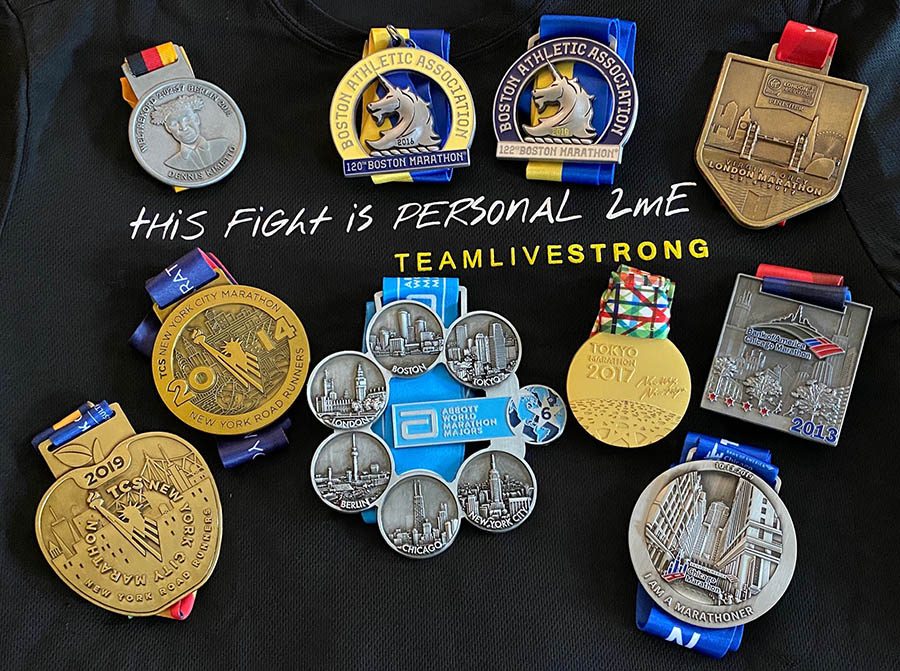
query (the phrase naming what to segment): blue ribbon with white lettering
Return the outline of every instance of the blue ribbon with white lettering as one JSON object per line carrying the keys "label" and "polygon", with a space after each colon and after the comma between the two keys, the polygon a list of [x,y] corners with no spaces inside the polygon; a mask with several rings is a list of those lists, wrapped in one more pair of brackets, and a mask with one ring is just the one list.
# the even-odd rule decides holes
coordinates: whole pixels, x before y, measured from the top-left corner
{"label": "blue ribbon with white lettering", "polygon": [[77,437],[113,417],[115,413],[106,401],[102,401],[96,404],[84,403],[78,408],[76,417],[64,424],[57,423],[35,435],[31,442],[33,447],[37,448],[42,442],[49,439],[54,449],[71,441]]}
{"label": "blue ribbon with white lettering", "polygon": [[[174,304],[207,285],[217,277],[219,270],[232,284],[237,284],[234,277],[216,256],[199,248],[195,248],[178,259],[159,273],[146,281],[145,287],[153,302],[162,309]],[[218,451],[224,467],[230,468],[286,447],[289,443],[286,432],[290,426],[290,421],[286,419],[255,434],[234,438],[222,438],[217,441]],[[152,311],[142,320],[129,339],[129,344],[147,357],[151,356],[152,348],[161,324]]]}
{"label": "blue ribbon with white lettering", "polygon": [[[582,37],[612,46],[633,73],[634,69],[634,53],[636,38],[636,24],[630,20],[570,15],[545,15],[540,18],[539,41],[568,37]],[[612,111],[613,98],[609,83],[598,71],[586,64],[575,61],[572,73],[593,96],[594,128],[603,129],[609,121]],[[593,185],[614,184],[615,163],[567,163],[563,162],[560,182]],[[520,114],[527,119],[531,109],[531,91],[526,91],[519,99]]]}
{"label": "blue ribbon with white lettering", "polygon": [[[444,444],[437,446],[423,446],[395,449],[392,418],[393,406],[420,401],[450,401],[465,399],[470,391],[452,377],[444,366],[438,366],[423,375],[415,378],[393,378],[390,382],[389,403],[383,414],[372,426],[372,430],[384,439],[391,449],[397,474],[414,469],[426,469],[436,472],[449,482],[453,480],[465,456],[465,445],[461,443]],[[392,277],[383,279],[382,290],[382,304],[386,305],[397,300],[414,300],[422,303],[433,310],[447,327],[459,317],[460,301],[459,280],[455,278],[442,278]],[[375,315],[375,302],[368,302],[366,308],[366,328]],[[361,513],[365,522],[372,523],[376,522],[376,510]]]}
{"label": "blue ribbon with white lettering", "polygon": [[[744,625],[726,628],[705,628],[684,622],[659,609],[642,586],[638,586],[636,604],[636,625],[642,631],[714,658],[722,658],[726,654],[739,648],[742,638]],[[687,433],[679,463],[709,459],[726,461],[750,470],[775,488],[779,469],[771,464],[771,453],[767,450],[695,433]]]}

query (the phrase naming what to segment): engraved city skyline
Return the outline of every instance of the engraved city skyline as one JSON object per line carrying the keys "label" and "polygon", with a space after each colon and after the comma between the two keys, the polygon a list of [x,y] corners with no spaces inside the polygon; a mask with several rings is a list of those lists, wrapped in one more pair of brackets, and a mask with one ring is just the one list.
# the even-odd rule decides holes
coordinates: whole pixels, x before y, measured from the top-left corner
{"label": "engraved city skyline", "polygon": [[[422,477],[413,477],[397,484],[389,493],[383,512],[383,528],[391,543],[403,553],[414,555],[435,553],[449,544],[459,530],[459,511],[450,489],[432,478]],[[415,552],[416,548],[423,549],[424,553]]]}
{"label": "engraved city skyline", "polygon": [[328,439],[316,459],[314,483],[321,497],[335,507],[346,510],[361,510],[369,507],[384,492],[391,478],[390,461],[385,449],[378,441],[365,433],[351,432],[347,434],[338,434]]}
{"label": "engraved city skyline", "polygon": [[355,425],[362,425],[373,421],[383,410],[387,401],[387,394],[384,377],[373,363],[361,355],[343,354],[333,358],[317,372],[311,384],[312,393],[311,397],[313,410],[322,421],[336,428],[351,428]]}
{"label": "engraved city skyline", "polygon": [[664,488],[651,506],[645,528],[645,538],[650,559],[662,578],[683,595],[696,601],[718,605],[738,604],[760,593],[777,570],[782,556],[782,524],[770,500],[747,479],[724,473],[691,471],[677,478]]}
{"label": "engraved city skyline", "polygon": [[462,381],[480,386],[489,386],[503,380],[517,368],[520,354],[518,340],[511,328],[500,319],[491,315],[473,315],[457,322],[448,335],[446,343],[446,352],[447,364],[453,374]]}
{"label": "engraved city skyline", "polygon": [[[495,451],[491,451],[475,458],[466,466],[461,475],[457,490],[458,499],[468,519],[476,525],[491,529],[503,529],[512,527],[526,518],[533,506],[535,490],[534,483],[526,469],[514,463],[514,458]],[[498,456],[502,464],[498,465]]]}
{"label": "engraved city skyline", "polygon": [[[763,293],[760,279],[740,274],[707,380],[701,407],[788,432],[794,419],[836,427],[838,434],[846,411],[871,311],[869,307],[849,302],[842,313]],[[773,349],[765,350],[754,334],[760,332],[778,337],[779,341],[767,343]]]}
{"label": "engraved city skyline", "polygon": [[429,365],[435,361],[443,349],[443,328],[432,313],[424,308],[408,302],[401,305],[387,307],[376,316],[368,337],[369,351],[378,359],[402,359],[404,364],[413,365],[420,364]]}

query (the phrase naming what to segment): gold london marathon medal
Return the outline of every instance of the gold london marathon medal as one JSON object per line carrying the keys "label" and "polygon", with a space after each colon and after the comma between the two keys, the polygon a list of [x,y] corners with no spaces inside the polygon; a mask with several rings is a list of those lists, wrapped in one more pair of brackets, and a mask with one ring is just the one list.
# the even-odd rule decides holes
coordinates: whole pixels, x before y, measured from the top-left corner
{"label": "gold london marathon medal", "polygon": [[789,20],[779,42],[772,47],[768,61],[727,53],[695,153],[698,168],[733,218],[746,227],[758,229],[770,227],[833,200],[840,191],[869,87],[859,83],[828,76],[838,35]]}
{"label": "gold london marathon medal", "polygon": [[[139,351],[149,353],[155,386],[166,406],[180,419],[193,428],[221,436],[253,435],[279,421],[301,393],[308,371],[309,345],[304,327],[294,312],[279,298],[263,290],[238,284],[214,255],[194,249],[147,282],[147,290],[154,302],[153,311],[136,330],[130,342]],[[247,448],[238,450],[247,458],[261,456],[259,440],[251,440]],[[220,454],[228,467],[247,459],[241,458],[230,464],[227,445],[219,444]]]}
{"label": "gold london marathon medal", "polygon": [[183,620],[191,610],[195,591],[209,579],[219,557],[222,533],[222,510],[218,492],[207,464],[193,446],[177,436],[162,432],[135,433],[119,404],[88,403],[37,436],[33,443],[57,479],[39,503],[34,524],[39,546],[55,573],[74,591],[95,605],[126,616],[160,615]]}
{"label": "gold london marathon medal", "polygon": [[670,308],[675,286],[670,279],[621,265],[613,274],[601,300],[600,310],[591,335],[574,356],[568,372],[567,391],[573,415],[586,431],[601,442],[620,447],[641,447],[658,441],[675,429],[686,411],[690,396],[690,374],[685,360],[675,345],[668,339]]}

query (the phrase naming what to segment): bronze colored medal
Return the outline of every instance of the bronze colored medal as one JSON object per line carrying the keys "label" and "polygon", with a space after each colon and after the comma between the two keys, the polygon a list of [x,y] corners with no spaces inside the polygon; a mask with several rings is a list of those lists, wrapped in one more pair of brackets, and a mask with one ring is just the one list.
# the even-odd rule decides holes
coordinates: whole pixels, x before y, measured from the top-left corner
{"label": "bronze colored medal", "polygon": [[833,200],[841,187],[868,90],[865,85],[828,76],[830,56],[821,69],[804,67],[776,60],[777,43],[766,61],[732,53],[727,53],[695,153],[695,159],[702,173],[730,214],[741,224],[751,228],[766,228]]}
{"label": "bronze colored medal", "polygon": [[205,461],[191,445],[176,435],[160,432],[136,434],[119,406],[112,403],[112,418],[58,446],[46,439],[37,447],[58,479],[44,495],[37,509],[35,528],[40,549],[58,576],[82,597],[103,608],[129,616],[158,615],[208,581],[218,559],[222,533],[222,512],[218,491]]}
{"label": "bronze colored medal", "polygon": [[690,374],[685,360],[675,345],[667,339],[643,339],[601,332],[591,337],[575,354],[568,373],[567,392],[572,413],[589,434],[607,444],[622,447],[640,447],[660,440],[676,427],[685,413],[690,397]]}
{"label": "bronze colored medal", "polygon": [[308,372],[308,340],[302,324],[294,312],[278,298],[261,289],[240,285],[212,285],[190,294],[164,315],[152,354],[154,380],[158,391],[168,408],[185,423],[199,430],[220,435],[234,435],[252,433],[269,425],[284,414],[299,395]]}

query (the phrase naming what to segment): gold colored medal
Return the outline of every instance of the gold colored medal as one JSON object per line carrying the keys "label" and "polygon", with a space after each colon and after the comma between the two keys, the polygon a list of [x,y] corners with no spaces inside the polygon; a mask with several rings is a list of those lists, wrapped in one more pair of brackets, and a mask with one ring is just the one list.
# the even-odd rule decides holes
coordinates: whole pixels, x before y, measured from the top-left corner
{"label": "gold colored medal", "polygon": [[604,443],[620,447],[641,447],[660,440],[676,427],[685,413],[690,397],[691,382],[687,364],[677,347],[667,339],[643,339],[601,332],[591,337],[575,354],[568,373],[567,392],[573,414],[586,431]]}
{"label": "gold colored medal", "polygon": [[152,350],[152,367],[155,385],[166,406],[185,423],[199,430],[220,435],[235,435],[253,433],[271,424],[285,413],[300,394],[308,372],[309,345],[304,327],[294,312],[281,300],[268,292],[249,286],[213,283],[190,294],[161,316],[162,324]]}
{"label": "gold colored medal", "polygon": [[222,512],[218,491],[207,465],[195,448],[176,435],[160,432],[136,434],[118,404],[111,404],[112,417],[59,445],[46,438],[37,447],[57,479],[42,498],[35,519],[36,538],[45,557],[59,577],[83,598],[105,609],[128,616],[163,615],[172,606],[204,584],[211,575],[219,555],[222,533]]}

